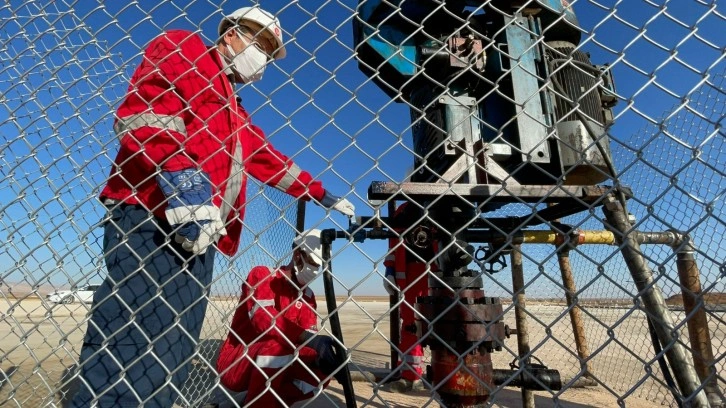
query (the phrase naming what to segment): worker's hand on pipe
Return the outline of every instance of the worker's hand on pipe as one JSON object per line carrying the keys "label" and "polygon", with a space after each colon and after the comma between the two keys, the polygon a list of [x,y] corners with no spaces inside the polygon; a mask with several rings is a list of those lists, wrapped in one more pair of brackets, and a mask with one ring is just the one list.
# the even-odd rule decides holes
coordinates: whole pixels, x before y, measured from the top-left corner
{"label": "worker's hand on pipe", "polygon": [[398,288],[395,279],[395,272],[394,268],[389,266],[390,267],[386,267],[385,274],[383,281],[384,288],[388,294],[392,296],[397,294]]}
{"label": "worker's hand on pipe", "polygon": [[325,208],[336,210],[349,217],[355,217],[355,207],[350,201],[345,198],[341,198],[332,194],[326,190],[324,196],[320,201],[320,205]]}
{"label": "worker's hand on pipe", "polygon": [[157,182],[167,199],[167,207],[165,213],[167,220],[174,230],[174,240],[181,245],[183,249],[197,255],[205,253],[208,247],[226,233],[218,208],[212,202],[212,188],[207,174],[195,169],[185,169],[178,171],[163,171],[156,177]]}

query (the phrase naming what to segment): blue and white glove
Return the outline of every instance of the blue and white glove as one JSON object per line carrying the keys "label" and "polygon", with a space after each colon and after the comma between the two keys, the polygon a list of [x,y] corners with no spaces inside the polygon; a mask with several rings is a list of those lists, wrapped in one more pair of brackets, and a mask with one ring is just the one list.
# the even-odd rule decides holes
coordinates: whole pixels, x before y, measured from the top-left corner
{"label": "blue and white glove", "polygon": [[320,202],[320,205],[325,208],[330,209],[336,210],[349,217],[355,217],[355,212],[354,214],[355,209],[354,205],[348,200],[344,198],[341,198],[330,193],[326,190],[324,196]]}
{"label": "blue and white glove", "polygon": [[175,241],[181,245],[183,249],[198,255],[205,253],[209,245],[216,242],[223,235],[227,234],[220,216],[219,208],[212,204],[212,188],[208,176],[203,172],[193,169],[186,169],[179,171],[165,171],[157,176],[157,182],[168,200],[165,214],[170,225],[176,230]]}
{"label": "blue and white glove", "polygon": [[395,278],[395,272],[394,268],[389,266],[390,267],[386,267],[384,281],[384,288],[388,294],[392,296],[397,294],[398,289]]}

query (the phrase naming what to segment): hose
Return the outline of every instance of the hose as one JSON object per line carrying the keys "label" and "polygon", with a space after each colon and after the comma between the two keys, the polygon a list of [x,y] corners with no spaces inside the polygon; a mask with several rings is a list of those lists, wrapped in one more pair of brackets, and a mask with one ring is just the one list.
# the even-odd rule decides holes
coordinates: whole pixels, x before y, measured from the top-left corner
{"label": "hose", "polygon": [[356,400],[350,372],[345,356],[347,356],[347,351],[344,346],[342,332],[336,303],[332,273],[332,264],[330,260],[331,255],[330,242],[335,238],[336,230],[324,230],[321,236],[322,240],[323,270],[323,278],[326,303],[331,330],[333,335],[337,340],[335,343],[336,353],[342,366],[341,370],[343,377],[341,383],[344,393],[347,408],[357,408]]}

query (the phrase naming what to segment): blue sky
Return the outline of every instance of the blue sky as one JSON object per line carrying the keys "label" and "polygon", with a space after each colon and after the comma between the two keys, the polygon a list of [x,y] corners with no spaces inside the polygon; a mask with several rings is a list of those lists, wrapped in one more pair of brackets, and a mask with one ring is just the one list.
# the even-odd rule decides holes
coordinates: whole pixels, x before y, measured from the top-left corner
{"label": "blue sky", "polygon": [[[0,64],[0,133],[1,191],[0,238],[9,243],[0,250],[0,265],[8,265],[3,280],[63,285],[83,279],[100,280],[104,272],[100,258],[100,228],[93,228],[103,215],[95,197],[106,176],[117,145],[111,130],[113,111],[125,93],[127,81],[148,41],[165,29],[178,28],[200,32],[209,42],[215,39],[217,23],[224,13],[252,3],[247,1],[134,1],[130,2],[66,1],[29,3],[13,0],[0,7]],[[638,201],[630,205],[644,230],[691,229],[704,253],[701,259],[705,280],[723,290],[718,271],[724,265],[724,176],[718,172],[725,160],[723,131],[714,131],[724,118],[723,78],[725,69],[723,31],[726,6],[696,1],[580,1],[572,2],[584,30],[583,50],[591,53],[593,63],[612,63],[620,102],[615,109],[617,118],[610,135],[614,157],[624,183],[634,187]],[[240,88],[239,93],[254,122],[266,131],[270,141],[338,195],[345,195],[356,205],[359,215],[373,214],[365,199],[367,187],[373,180],[400,181],[412,162],[409,113],[405,105],[393,103],[359,71],[352,54],[352,16],[357,2],[307,0],[300,2],[262,0],[260,5],[278,13],[288,40],[288,57],[268,67],[261,82]],[[382,294],[379,277],[372,272],[385,253],[385,242],[369,242],[356,246],[335,242],[334,271],[343,284],[337,292],[351,288],[355,294]],[[587,293],[597,297],[622,296],[622,292],[597,273],[597,264],[607,260],[606,273],[614,282],[627,277],[622,261],[608,258],[615,248],[592,248],[572,257],[583,282],[596,282]],[[280,213],[258,197],[248,211],[249,232],[242,249],[257,247],[255,237],[264,248],[282,248],[292,234],[284,223],[266,224]],[[558,289],[550,278],[559,275],[550,248],[531,248],[526,273],[534,280],[530,294],[544,296]],[[219,260],[218,287],[231,292],[253,261],[272,263],[261,250],[250,249],[232,261]],[[345,228],[348,220],[334,212],[328,220],[319,207],[308,205],[307,227]],[[654,264],[672,276],[669,249],[648,248]],[[505,295],[509,283],[506,272],[496,276],[502,286],[492,285],[493,294]],[[598,211],[582,227],[600,228]],[[662,118],[672,117],[663,128],[657,127]],[[666,292],[675,290],[673,284],[665,281]],[[507,208],[510,214],[524,209]]]}

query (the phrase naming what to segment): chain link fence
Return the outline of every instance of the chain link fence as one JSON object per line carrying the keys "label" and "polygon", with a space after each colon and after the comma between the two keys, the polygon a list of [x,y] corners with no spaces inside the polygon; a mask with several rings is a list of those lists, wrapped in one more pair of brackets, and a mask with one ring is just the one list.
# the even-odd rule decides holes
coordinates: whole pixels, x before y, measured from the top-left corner
{"label": "chain link fence", "polygon": [[[478,403],[505,406],[560,404],[652,406],[700,402],[673,384],[659,359],[669,362],[678,387],[684,369],[671,354],[681,344],[692,374],[702,375],[711,406],[723,396],[726,304],[724,233],[726,74],[723,35],[726,11],[717,1],[437,1],[267,1],[258,4],[280,18],[287,56],[268,65],[262,80],[236,89],[253,122],[264,129],[268,141],[335,193],[355,203],[358,227],[333,211],[312,204],[300,215],[295,198],[249,178],[242,237],[236,255],[214,257],[214,276],[204,291],[209,301],[188,377],[174,399],[176,406],[233,405],[234,393],[222,386],[216,366],[219,348],[229,332],[243,284],[254,266],[284,267],[290,261],[292,241],[299,226],[340,231],[331,245],[331,267],[350,365],[358,406],[445,406],[465,399],[452,390],[449,379],[474,378]],[[83,287],[100,285],[107,276],[103,247],[107,208],[98,200],[119,150],[114,121],[148,43],[168,29],[196,32],[211,47],[217,40],[217,25],[225,14],[256,3],[248,1],[123,2],[6,0],[0,7],[0,192],[0,300],[3,304],[0,347],[0,406],[65,406],[77,389],[79,355],[93,305]],[[451,297],[493,313],[478,323],[462,318],[445,327]],[[632,231],[618,228],[605,202],[625,190]],[[345,387],[334,380],[308,406],[344,406]],[[557,370],[563,386],[536,375],[519,397],[508,388],[526,377],[522,371]],[[333,333],[320,278],[312,283],[323,332]],[[632,262],[640,256],[654,273],[646,288],[634,284]],[[399,294],[407,293],[391,305],[382,284],[387,268],[393,268]],[[418,367],[423,389],[391,392]],[[654,287],[665,297],[662,311],[672,319],[673,327],[648,303]],[[397,220],[394,209],[407,202],[410,217]],[[273,375],[266,386],[282,403],[285,393],[272,387]],[[642,251],[628,252],[628,241],[640,239]],[[674,237],[670,245],[650,245],[657,237]],[[650,323],[676,334],[668,342]],[[405,342],[415,332],[421,355]],[[473,374],[486,365],[489,357],[495,372]],[[443,327],[464,331],[455,341]],[[410,272],[412,261],[424,270],[414,277]],[[428,315],[439,304],[444,304],[442,315]],[[533,398],[526,389],[540,389]],[[695,294],[694,275],[701,287]]]}

